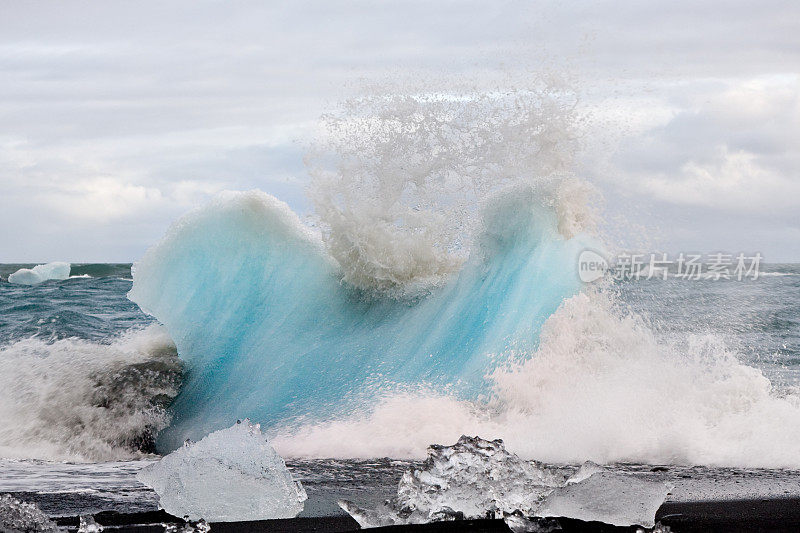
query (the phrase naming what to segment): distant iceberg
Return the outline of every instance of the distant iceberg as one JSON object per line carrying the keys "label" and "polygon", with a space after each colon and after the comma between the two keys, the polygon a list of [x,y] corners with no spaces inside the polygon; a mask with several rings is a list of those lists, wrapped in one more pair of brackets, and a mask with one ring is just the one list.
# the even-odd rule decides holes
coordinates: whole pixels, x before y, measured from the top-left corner
{"label": "distant iceberg", "polygon": [[141,470],[137,476],[138,480],[154,489],[159,496],[161,507],[169,513],[178,516],[224,522],[284,518],[295,518],[303,509],[307,495],[301,484],[293,479],[284,462],[262,435],[259,425],[244,420],[229,428],[212,433],[197,443],[188,442],[181,448]]}
{"label": "distant iceberg", "polygon": [[8,281],[12,283],[24,285],[35,285],[48,280],[62,280],[70,278],[71,267],[70,263],[62,262],[52,262],[47,264],[37,265],[31,269],[23,268],[18,270],[9,276]]}
{"label": "distant iceberg", "polygon": [[399,484],[397,496],[376,509],[363,509],[348,500],[338,504],[364,528],[463,519],[494,518],[504,519],[514,532],[548,530],[555,518],[563,517],[622,526],[636,525],[653,528],[656,513],[672,487],[661,481],[645,481],[611,472],[593,463],[585,463],[577,473],[568,479],[560,472],[533,461],[525,461],[505,449],[502,440],[487,441],[478,437],[463,436],[452,446],[431,445],[421,469],[406,471]]}

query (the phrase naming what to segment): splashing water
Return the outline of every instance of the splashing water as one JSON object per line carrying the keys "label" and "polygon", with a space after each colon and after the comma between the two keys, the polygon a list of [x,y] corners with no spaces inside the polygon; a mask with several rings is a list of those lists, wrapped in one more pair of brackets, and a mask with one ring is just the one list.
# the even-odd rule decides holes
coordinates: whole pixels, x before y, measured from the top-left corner
{"label": "splashing water", "polygon": [[559,92],[548,84],[535,91],[511,91],[487,93],[397,95],[388,94],[363,97],[344,102],[339,112],[324,116],[325,141],[306,159],[314,179],[310,193],[320,220],[327,251],[338,263],[344,280],[357,288],[399,294],[443,283],[466,259],[476,236],[482,233],[480,211],[484,201],[502,191],[525,184],[536,186],[557,211],[560,232],[568,238],[591,227],[594,222],[585,202],[576,205],[575,200],[586,200],[590,190],[585,184],[569,179],[577,143],[574,128],[576,98],[570,92]]}
{"label": "splashing water", "polygon": [[[618,302],[612,286],[583,287],[575,273],[576,255],[586,247],[598,249],[596,195],[576,174],[574,162],[582,131],[573,93],[545,83],[538,90],[467,93],[380,94],[350,101],[324,119],[326,139],[309,157],[317,228],[309,228],[283,203],[261,192],[228,193],[183,218],[138,264],[130,297],[162,321],[175,344],[157,327],[104,340],[111,332],[150,323],[120,307],[108,310],[108,324],[94,318],[99,299],[77,314],[60,312],[57,295],[71,285],[78,293],[92,278],[49,282],[31,288],[5,283],[4,317],[24,317],[3,324],[6,341],[0,349],[0,396],[0,456],[68,460],[108,460],[134,457],[153,450],[153,435],[164,427],[158,444],[164,452],[246,417],[262,423],[282,456],[422,458],[429,443],[452,442],[465,433],[504,439],[509,450],[523,457],[555,462],[614,461],[779,467],[800,467],[800,396],[792,389],[779,390],[757,369],[744,364],[722,335],[681,334],[668,343]],[[73,265],[72,275],[128,277],[127,266]],[[784,315],[791,317],[792,271],[767,277],[788,296]],[[794,322],[786,319],[769,341],[783,343]],[[181,386],[176,346],[188,376]],[[93,291],[102,285],[115,295],[110,279],[97,279]],[[29,312],[35,294],[43,311]]]}
{"label": "splashing water", "polygon": [[370,98],[349,105],[346,117],[326,119],[337,163],[335,172],[311,165],[316,180],[312,194],[320,218],[321,238],[306,228],[284,203],[257,191],[223,195],[214,203],[185,217],[136,265],[130,298],[165,324],[190,367],[189,380],[174,404],[175,422],[161,437],[167,448],[227,425],[232,415],[263,421],[267,427],[312,413],[332,415],[349,408],[359,395],[373,389],[427,383],[474,399],[484,394],[483,374],[497,364],[487,354],[502,354],[509,345],[534,346],[540,326],[565,298],[581,289],[573,268],[578,252],[593,241],[584,231],[593,218],[568,195],[589,190],[564,176],[571,150],[569,107],[555,94],[510,92],[488,95]]}
{"label": "splashing water", "polygon": [[623,312],[608,292],[581,293],[569,299],[545,323],[537,351],[515,354],[515,363],[496,369],[487,378],[492,390],[489,403],[465,401],[428,390],[383,395],[371,408],[347,417],[284,431],[272,442],[283,455],[359,457],[389,456],[415,458],[423,455],[427,442],[455,440],[462,430],[504,438],[509,449],[527,458],[559,463],[592,460],[601,463],[625,461],[659,464],[695,464],[762,467],[796,467],[800,451],[798,426],[794,422],[800,420],[800,397],[791,393],[777,394],[759,370],[742,364],[716,337],[690,337],[683,347],[659,342],[641,318]]}
{"label": "splashing water", "polygon": [[0,436],[0,456],[7,458],[38,458],[52,460],[102,461],[127,459],[154,451],[154,436],[170,421],[165,407],[177,393],[181,378],[181,365],[172,342],[160,326],[151,326],[147,329],[129,332],[107,344],[71,338],[48,342],[36,337],[26,338],[0,348],[0,424],[4,429]]}
{"label": "splashing water", "polygon": [[644,321],[621,310],[611,290],[582,288],[575,271],[577,253],[588,247],[602,248],[592,233],[598,221],[591,188],[573,176],[576,142],[574,104],[559,91],[512,92],[477,95],[376,96],[348,102],[339,113],[326,117],[328,144],[308,159],[314,180],[311,195],[318,214],[319,235],[305,227],[286,205],[260,192],[228,194],[181,220],[137,265],[130,297],[165,324],[190,370],[189,380],[174,404],[175,422],[161,437],[166,450],[246,416],[266,424],[280,453],[291,456],[420,457],[429,443],[453,441],[463,432],[503,438],[514,453],[547,461],[639,461],[751,466],[798,466],[800,402],[792,392],[777,394],[759,370],[741,364],[719,339],[687,336],[681,345],[659,342]]}

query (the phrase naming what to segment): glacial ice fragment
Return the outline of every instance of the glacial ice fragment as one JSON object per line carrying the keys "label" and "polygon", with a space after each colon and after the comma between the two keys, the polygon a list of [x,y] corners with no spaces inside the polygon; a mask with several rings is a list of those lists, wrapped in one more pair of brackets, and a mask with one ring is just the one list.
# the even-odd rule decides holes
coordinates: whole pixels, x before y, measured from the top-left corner
{"label": "glacial ice fragment", "polygon": [[618,526],[638,525],[649,528],[654,527],[656,512],[665,500],[672,487],[663,481],[643,480],[630,476],[605,471],[597,472],[578,482],[569,484],[552,492],[542,504],[536,514],[542,517],[567,517],[587,521],[596,521]]}
{"label": "glacial ice fragment", "polygon": [[0,495],[0,530],[4,533],[57,533],[59,530],[55,524],[33,503],[22,502],[9,495]]}
{"label": "glacial ice fragment", "polygon": [[103,527],[98,524],[97,523],[92,515],[81,515],[79,521],[79,527],[76,533],[100,533],[103,531]]}
{"label": "glacial ice fragment", "polygon": [[567,484],[573,484],[578,483],[587,479],[594,474],[605,470],[603,467],[591,461],[586,461],[576,472],[567,479]]}
{"label": "glacial ice fragment", "polygon": [[164,533],[209,533],[211,529],[210,525],[205,520],[201,519],[196,522],[188,521],[182,524],[161,524],[164,528]]}
{"label": "glacial ice fragment", "polygon": [[505,449],[502,440],[487,441],[478,437],[462,436],[454,446],[431,445],[428,449],[428,457],[421,469],[406,471],[399,484],[397,496],[375,509],[363,509],[348,500],[339,503],[363,528],[461,519],[488,518],[503,518],[513,532],[543,532],[559,528],[555,518],[564,517],[622,526],[639,525],[653,528],[656,512],[672,487],[660,481],[643,480],[627,475],[615,474],[592,462],[587,462],[568,480],[559,472],[535,462],[525,461]]}
{"label": "glacial ice fragment", "polygon": [[257,425],[245,420],[229,428],[212,433],[196,443],[191,442],[143,469],[137,475],[138,480],[154,489],[159,496],[161,507],[170,514],[211,521],[236,521],[293,518],[302,511],[307,496],[301,484],[293,479],[283,460],[268,443]]}
{"label": "glacial ice fragment", "polygon": [[71,270],[71,263],[59,262],[54,262],[35,266],[31,269],[23,268],[9,275],[8,281],[11,283],[27,285],[35,285],[51,279],[62,280],[69,278]]}
{"label": "glacial ice fragment", "polygon": [[431,445],[428,449],[428,456],[421,469],[406,471],[399,484],[397,496],[383,507],[373,511],[361,509],[351,502],[343,501],[339,505],[364,527],[486,517],[497,518],[519,511],[529,516],[533,514],[542,500],[555,488],[565,484],[565,477],[534,462],[525,461],[505,449],[502,440],[487,441],[478,437],[462,436],[454,446]]}

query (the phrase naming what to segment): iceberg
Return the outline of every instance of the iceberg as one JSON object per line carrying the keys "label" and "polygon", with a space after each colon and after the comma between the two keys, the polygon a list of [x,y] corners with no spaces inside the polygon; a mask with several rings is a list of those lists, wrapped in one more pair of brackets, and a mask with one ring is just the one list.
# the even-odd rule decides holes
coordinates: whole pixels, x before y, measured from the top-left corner
{"label": "iceberg", "polygon": [[506,450],[502,440],[487,441],[479,437],[462,436],[454,446],[431,445],[428,450],[428,457],[421,468],[407,471],[399,483],[397,496],[376,509],[362,509],[353,502],[342,500],[338,504],[364,528],[464,519],[502,518],[514,532],[552,530],[554,517],[601,522],[617,526],[655,526],[655,513],[666,498],[671,486],[659,481],[644,480],[610,472],[595,463],[587,462],[568,480],[561,472],[534,461],[525,461]]}
{"label": "iceberg", "polygon": [[212,433],[197,443],[187,442],[183,447],[142,469],[137,475],[137,479],[155,490],[159,497],[161,507],[171,515],[222,522],[287,518],[296,517],[303,509],[307,495],[301,484],[293,479],[284,462],[262,435],[259,425],[243,420],[229,428]]}
{"label": "iceberg", "polygon": [[35,504],[31,503],[22,502],[7,494],[5,495],[0,495],[0,530],[4,533],[57,533],[59,529]]}
{"label": "iceberg", "polygon": [[8,281],[11,283],[26,285],[35,285],[48,280],[61,280],[68,279],[71,271],[71,267],[70,263],[60,262],[52,262],[47,264],[37,265],[31,269],[23,268],[9,275]]}

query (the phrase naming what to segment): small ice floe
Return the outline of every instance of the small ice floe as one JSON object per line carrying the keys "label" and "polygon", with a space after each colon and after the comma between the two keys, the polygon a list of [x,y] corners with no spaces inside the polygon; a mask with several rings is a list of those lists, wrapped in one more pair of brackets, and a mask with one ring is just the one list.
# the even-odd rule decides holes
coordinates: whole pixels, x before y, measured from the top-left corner
{"label": "small ice floe", "polygon": [[566,481],[563,475],[545,468],[537,463],[525,461],[505,449],[502,440],[489,441],[476,437],[462,436],[454,446],[431,445],[428,449],[428,456],[421,469],[406,471],[399,484],[397,497],[387,502],[384,507],[376,510],[362,510],[351,502],[343,501],[339,503],[362,527],[488,517],[500,518],[518,511],[527,516],[532,516],[544,498],[556,488],[564,485]]}
{"label": "small ice floe", "polygon": [[617,526],[627,526],[636,525],[651,528],[655,525],[655,514],[672,488],[664,482],[638,479],[631,476],[607,472],[595,472],[584,479],[553,491],[542,504],[535,515],[543,517],[568,517],[585,521],[596,521]]}
{"label": "small ice floe", "polygon": [[35,504],[22,502],[9,495],[0,495],[0,530],[4,533],[57,533],[59,529]]}
{"label": "small ice floe", "polygon": [[591,461],[586,461],[574,474],[567,479],[567,485],[578,483],[587,479],[594,474],[605,470],[603,467]]}
{"label": "small ice floe", "polygon": [[615,474],[591,462],[586,463],[569,479],[537,462],[525,461],[505,449],[502,440],[487,441],[478,437],[462,436],[454,446],[431,445],[428,450],[428,457],[421,469],[406,471],[399,484],[397,496],[376,509],[363,509],[348,500],[339,503],[363,528],[459,519],[503,518],[513,531],[545,531],[557,526],[552,517],[573,518],[586,521],[597,521],[615,525],[653,527],[656,513],[671,487],[665,483],[654,481],[643,481],[627,476]]}
{"label": "small ice floe", "polygon": [[76,533],[100,533],[103,531],[103,527],[98,524],[95,520],[93,516],[89,515],[80,516],[79,527]]}
{"label": "small ice floe", "polygon": [[31,269],[23,268],[9,275],[8,280],[11,283],[26,285],[35,285],[48,280],[64,280],[70,277],[71,266],[70,263],[60,262],[52,262],[47,264],[37,265]]}
{"label": "small ice floe", "polygon": [[303,509],[307,495],[301,484],[293,479],[283,460],[273,449],[262,434],[258,425],[245,420],[229,428],[212,433],[196,443],[187,442],[184,446],[141,470],[137,475],[138,480],[154,489],[159,496],[160,506],[170,514],[215,522],[245,521],[296,517]]}

